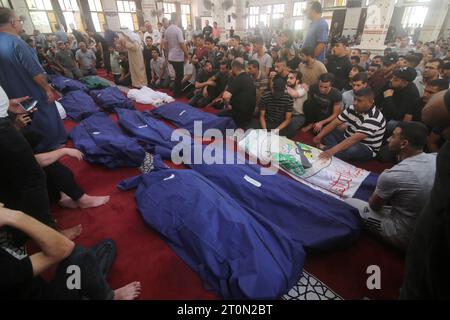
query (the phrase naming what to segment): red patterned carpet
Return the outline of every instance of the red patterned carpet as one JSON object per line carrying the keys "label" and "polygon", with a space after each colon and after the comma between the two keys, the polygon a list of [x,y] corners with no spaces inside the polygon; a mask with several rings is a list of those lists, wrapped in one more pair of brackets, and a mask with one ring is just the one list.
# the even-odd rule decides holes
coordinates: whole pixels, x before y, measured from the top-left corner
{"label": "red patterned carpet", "polygon": [[[137,169],[118,169],[112,170],[71,159],[63,159],[62,162],[73,170],[77,180],[87,193],[94,195],[111,195],[111,201],[101,208],[78,210],[63,209],[54,205],[53,211],[61,228],[66,228],[81,223],[84,229],[82,234],[75,242],[88,247],[105,238],[112,238],[117,244],[117,258],[108,279],[112,287],[116,288],[135,280],[142,281],[142,294],[140,299],[218,299],[215,294],[207,290],[201,280],[170,248],[155,231],[146,226],[137,211],[133,191],[125,192],[118,190],[115,186],[123,179],[140,173]],[[306,263],[306,270],[324,283],[343,299],[361,299],[365,297],[372,299],[394,299],[398,297],[403,275],[403,255],[370,236],[364,234],[351,248],[319,256],[308,256]],[[381,269],[381,290],[368,290],[366,286],[367,275],[366,270],[369,265],[378,265]],[[373,172],[380,172],[387,166],[375,161],[358,165]],[[312,136],[300,133],[295,139],[311,144]],[[76,124],[67,119],[64,124],[69,132]],[[137,109],[144,110],[152,107],[137,104]],[[208,107],[205,111],[213,112]]]}

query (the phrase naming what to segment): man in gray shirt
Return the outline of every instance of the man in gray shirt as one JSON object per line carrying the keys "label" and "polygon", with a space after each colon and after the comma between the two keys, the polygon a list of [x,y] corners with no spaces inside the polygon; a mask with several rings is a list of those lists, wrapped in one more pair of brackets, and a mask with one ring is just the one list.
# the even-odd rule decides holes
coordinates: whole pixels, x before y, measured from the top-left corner
{"label": "man in gray shirt", "polygon": [[259,68],[260,70],[266,78],[269,76],[270,69],[272,68],[273,59],[272,58],[266,51],[262,37],[258,36],[253,39],[254,52],[255,52],[252,57],[252,60],[257,60],[259,63]]}
{"label": "man in gray shirt", "polygon": [[77,66],[76,62],[75,62],[73,54],[71,50],[67,48],[65,44],[61,41],[60,40],[57,44],[59,49],[55,55],[55,60],[61,64],[62,67],[63,65],[64,70],[64,74],[66,77],[78,79],[82,76],[81,72]]}
{"label": "man in gray shirt", "polygon": [[173,67],[175,71],[174,93],[174,97],[181,97],[182,93],[181,83],[184,76],[184,61],[188,59],[188,52],[183,36],[183,32],[178,26],[179,17],[176,13],[172,13],[171,18],[171,23],[169,27],[165,30],[164,35],[163,44],[165,49],[168,54],[168,61]]}
{"label": "man in gray shirt", "polygon": [[85,43],[84,42],[80,42],[79,44],[79,48],[76,53],[75,56],[77,62],[81,70],[82,75],[85,76],[92,75],[96,75],[97,73],[95,66],[96,66],[96,57],[92,50],[88,49],[87,48]]}
{"label": "man in gray shirt", "polygon": [[168,72],[167,65],[165,59],[159,56],[159,51],[156,47],[151,49],[152,58],[150,62],[151,76],[151,80],[150,87],[155,89],[162,88],[166,88],[169,86],[170,78]]}
{"label": "man in gray shirt", "polygon": [[418,216],[427,203],[433,186],[436,168],[436,154],[425,154],[423,149],[427,141],[428,129],[424,124],[417,122],[400,122],[389,139],[389,149],[396,153],[399,163],[392,168],[384,171],[379,177],[375,191],[369,199],[369,203],[356,199],[349,199],[345,201],[358,209],[364,224],[369,231],[373,232],[389,243],[401,249],[406,250],[413,233]]}
{"label": "man in gray shirt", "polygon": [[355,98],[355,93],[360,90],[368,87],[368,78],[366,72],[362,72],[357,74],[352,78],[352,90],[347,91],[342,94],[342,98],[343,106],[344,109],[348,109],[350,106],[354,104]]}

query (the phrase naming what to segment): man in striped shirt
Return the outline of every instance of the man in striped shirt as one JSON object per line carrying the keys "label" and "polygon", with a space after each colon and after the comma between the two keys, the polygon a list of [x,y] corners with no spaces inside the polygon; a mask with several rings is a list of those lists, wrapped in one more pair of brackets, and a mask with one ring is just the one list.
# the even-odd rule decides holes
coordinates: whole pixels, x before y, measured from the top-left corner
{"label": "man in striped shirt", "polygon": [[[327,150],[320,154],[318,158],[327,159],[335,156],[345,161],[368,161],[376,156],[381,146],[386,127],[386,122],[382,114],[374,105],[374,95],[371,89],[365,88],[355,92],[355,103],[345,110],[332,122],[328,125],[314,138],[313,142],[317,145],[321,144],[323,138]],[[349,125],[344,133],[337,128],[343,123],[347,123]]]}
{"label": "man in striped shirt", "polygon": [[[279,135],[285,136],[289,133],[286,129],[289,125],[292,119],[293,104],[293,100],[290,95],[286,91],[286,81],[280,77],[274,79],[271,91],[266,91],[261,97],[259,106],[260,108],[260,126],[262,129],[275,130],[279,130]],[[296,134],[291,130],[290,134],[287,138],[291,138],[292,134]]]}

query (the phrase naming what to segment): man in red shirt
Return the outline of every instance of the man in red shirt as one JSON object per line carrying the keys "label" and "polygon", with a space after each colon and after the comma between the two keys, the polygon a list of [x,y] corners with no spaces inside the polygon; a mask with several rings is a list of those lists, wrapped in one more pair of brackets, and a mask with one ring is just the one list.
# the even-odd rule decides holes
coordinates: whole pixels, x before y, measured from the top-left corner
{"label": "man in red shirt", "polygon": [[196,35],[194,39],[196,47],[194,53],[200,63],[203,59],[207,59],[208,55],[209,52],[207,47],[204,44],[204,36],[202,35]]}

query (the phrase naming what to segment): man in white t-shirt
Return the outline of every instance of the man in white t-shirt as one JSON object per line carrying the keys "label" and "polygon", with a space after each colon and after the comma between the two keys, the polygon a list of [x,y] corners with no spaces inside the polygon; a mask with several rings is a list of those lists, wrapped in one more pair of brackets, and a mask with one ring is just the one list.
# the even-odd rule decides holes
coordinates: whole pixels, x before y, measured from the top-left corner
{"label": "man in white t-shirt", "polygon": [[192,63],[192,55],[190,55],[188,60],[185,61],[184,66],[184,76],[182,82],[182,90],[185,95],[189,98],[192,98],[195,88],[196,74],[196,70],[193,64]]}
{"label": "man in white t-shirt", "polygon": [[308,86],[302,83],[302,73],[295,71],[290,71],[288,75],[287,82],[286,92],[290,95],[293,100],[293,108],[292,119],[290,123],[286,129],[287,137],[294,137],[298,131],[305,123],[305,118],[303,110],[303,106],[308,97]]}

